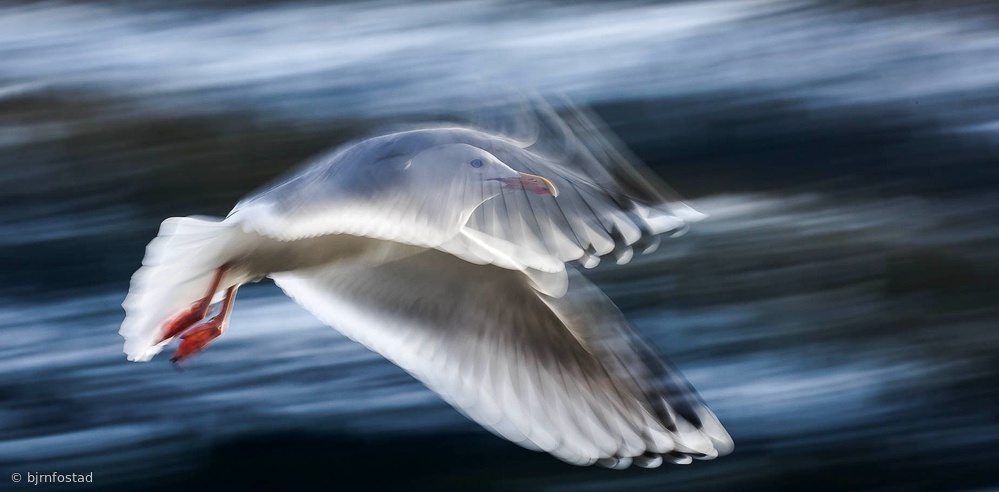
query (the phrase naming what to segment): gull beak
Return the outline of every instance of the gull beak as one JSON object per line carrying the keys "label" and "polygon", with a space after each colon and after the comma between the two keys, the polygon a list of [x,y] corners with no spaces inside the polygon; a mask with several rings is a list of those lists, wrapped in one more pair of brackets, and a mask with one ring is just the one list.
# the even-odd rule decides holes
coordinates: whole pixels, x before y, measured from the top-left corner
{"label": "gull beak", "polygon": [[559,194],[557,187],[549,180],[543,177],[526,173],[518,173],[518,177],[506,178],[498,178],[497,180],[502,182],[507,189],[516,189],[528,191],[540,195],[550,195],[556,198]]}

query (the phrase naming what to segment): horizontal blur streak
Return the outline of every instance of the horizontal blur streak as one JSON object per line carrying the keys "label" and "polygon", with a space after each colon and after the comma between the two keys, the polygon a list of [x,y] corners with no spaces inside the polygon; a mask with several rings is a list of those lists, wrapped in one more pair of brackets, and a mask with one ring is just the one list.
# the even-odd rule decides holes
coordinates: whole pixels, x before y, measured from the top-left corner
{"label": "horizontal blur streak", "polygon": [[[545,4],[482,1],[404,4],[374,2],[261,4],[226,10],[204,7],[135,9],[110,3],[81,4],[31,3],[0,7],[0,45],[3,49],[0,96],[43,90],[78,89],[138,98],[158,111],[196,112],[248,106],[287,118],[388,114],[438,107],[458,97],[480,97],[484,85],[566,91],[590,101],[734,91],[753,91],[789,99],[808,99],[813,106],[906,101],[933,106],[969,97],[969,91],[994,96],[999,77],[999,27],[988,21],[996,12],[987,2],[954,2],[937,12],[902,2],[880,8],[844,8],[833,1],[706,1],[702,2]],[[994,113],[973,104],[950,108],[981,125],[995,121]]]}
{"label": "horizontal blur streak", "polygon": [[[999,189],[994,165],[999,155],[999,30],[991,3],[963,1],[936,8],[912,1],[857,8],[834,2],[527,3],[247,3],[224,9],[192,2],[141,10],[110,3],[21,2],[0,7],[0,328],[0,468],[18,471],[93,471],[102,487],[158,477],[166,484],[210,484],[264,476],[327,483],[332,472],[340,482],[465,489],[486,483],[501,488],[764,490],[814,484],[821,489],[987,489],[999,486],[990,467],[998,458],[996,329],[999,318]],[[309,156],[387,123],[473,109],[477,98],[524,87],[567,92],[594,107],[636,152],[709,217],[653,255],[591,272],[657,350],[673,358],[732,433],[737,451],[724,459],[656,472],[582,470],[507,444],[481,431],[396,367],[325,327],[266,282],[244,289],[229,331],[183,373],[164,362],[126,365],[117,333],[127,283],[160,219],[191,214],[223,215],[237,198]]]}

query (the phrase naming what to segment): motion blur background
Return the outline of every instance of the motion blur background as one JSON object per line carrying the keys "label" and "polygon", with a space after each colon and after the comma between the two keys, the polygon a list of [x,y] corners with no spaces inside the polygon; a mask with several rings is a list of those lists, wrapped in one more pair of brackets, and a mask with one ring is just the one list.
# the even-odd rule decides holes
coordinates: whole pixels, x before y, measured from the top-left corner
{"label": "motion blur background", "polygon": [[[225,8],[192,0],[177,2],[6,2],[0,6],[0,471],[0,487],[25,488],[8,480],[10,472],[94,472],[94,487],[194,489],[241,485],[337,488],[579,490],[981,490],[999,488],[999,333],[999,185],[999,10],[994,2],[720,1],[577,3],[423,2],[229,2]],[[304,159],[383,125],[465,111],[503,91],[561,92],[594,108],[634,151],[711,219],[624,268],[600,267],[590,273],[656,348],[681,367],[737,441],[735,454],[716,461],[625,472],[573,467],[502,441],[462,417],[401,370],[322,325],[266,281],[243,289],[228,333],[179,373],[163,357],[147,364],[126,363],[117,332],[129,279],[162,218],[192,214],[225,215],[239,197]]]}

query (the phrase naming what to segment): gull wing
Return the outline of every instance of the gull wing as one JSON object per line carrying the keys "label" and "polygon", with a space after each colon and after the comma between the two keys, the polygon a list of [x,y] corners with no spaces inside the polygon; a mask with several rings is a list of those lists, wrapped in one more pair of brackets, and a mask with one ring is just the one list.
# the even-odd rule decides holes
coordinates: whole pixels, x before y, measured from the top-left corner
{"label": "gull wing", "polygon": [[[508,252],[507,256],[532,256],[567,262],[574,261],[586,267],[593,267],[605,256],[612,255],[618,264],[630,261],[635,251],[650,252],[658,246],[660,235],[684,232],[688,222],[700,220],[705,216],[684,204],[672,190],[625,149],[592,113],[566,102],[565,116],[561,116],[542,100],[532,106],[537,124],[536,138],[529,141],[510,139],[466,129],[462,131],[472,144],[489,151],[513,169],[546,177],[558,187],[560,194],[555,198],[524,193],[507,193],[489,200],[476,210],[465,227],[466,235],[478,236],[474,242],[490,244],[493,248]],[[453,247],[458,251],[470,240],[460,236]],[[500,264],[487,255],[480,261]]]}
{"label": "gull wing", "polygon": [[[629,261],[636,251],[647,252],[657,248],[661,235],[681,233],[688,223],[704,216],[684,204],[660,179],[629,154],[595,118],[582,109],[569,105],[562,117],[542,101],[531,106],[536,129],[534,138],[520,140],[463,126],[441,126],[404,131],[357,142],[315,159],[291,176],[239,203],[230,215],[230,221],[239,222],[245,230],[286,241],[329,234],[352,234],[429,247],[436,247],[474,263],[488,263],[510,269],[531,270],[550,273],[562,270],[561,263],[574,261],[588,268],[596,265],[602,257],[612,255],[619,264]],[[407,201],[408,194],[399,192],[392,179],[399,174],[388,172],[426,148],[451,143],[465,143],[487,150],[515,170],[545,176],[561,191],[557,198],[518,191],[508,192],[484,202],[464,224],[453,224],[454,228],[427,227],[433,220],[424,209]],[[435,210],[458,205],[467,189],[441,189],[436,195]]]}
{"label": "gull wing", "polygon": [[403,368],[469,417],[499,435],[527,448],[546,451],[565,461],[581,465],[597,463],[607,466],[658,466],[663,460],[684,463],[694,458],[712,458],[732,450],[731,438],[681,375],[636,339],[620,312],[601,292],[573,270],[569,292],[559,299],[537,293],[522,273],[490,265],[475,265],[431,248],[425,252],[376,266],[330,266],[271,275],[272,279],[289,295],[323,321]]}

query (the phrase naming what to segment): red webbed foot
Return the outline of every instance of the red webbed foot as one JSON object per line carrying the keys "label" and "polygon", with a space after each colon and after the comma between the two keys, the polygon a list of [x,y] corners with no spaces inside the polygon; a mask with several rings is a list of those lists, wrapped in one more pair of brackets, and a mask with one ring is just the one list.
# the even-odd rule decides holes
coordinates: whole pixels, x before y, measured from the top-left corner
{"label": "red webbed foot", "polygon": [[155,342],[158,344],[170,339],[187,330],[205,318],[208,314],[211,306],[211,302],[218,288],[222,278],[229,269],[228,265],[224,265],[217,269],[203,298],[186,310],[176,315],[162,326],[160,338]]}
{"label": "red webbed foot", "polygon": [[171,362],[178,362],[187,358],[197,352],[202,350],[212,341],[217,338],[224,332],[227,321],[219,316],[217,316],[203,324],[188,331],[181,336],[181,342],[178,348],[171,357]]}
{"label": "red webbed foot", "polygon": [[204,349],[209,343],[223,333],[227,325],[235,297],[237,286],[232,286],[227,291],[219,313],[204,323],[184,333],[181,337],[182,341],[170,360],[175,363],[185,359],[197,352]]}
{"label": "red webbed foot", "polygon": [[179,314],[163,325],[161,336],[157,341],[157,344],[170,339],[187,330],[205,318],[208,309],[199,302],[187,310]]}

